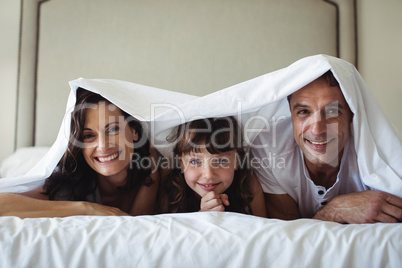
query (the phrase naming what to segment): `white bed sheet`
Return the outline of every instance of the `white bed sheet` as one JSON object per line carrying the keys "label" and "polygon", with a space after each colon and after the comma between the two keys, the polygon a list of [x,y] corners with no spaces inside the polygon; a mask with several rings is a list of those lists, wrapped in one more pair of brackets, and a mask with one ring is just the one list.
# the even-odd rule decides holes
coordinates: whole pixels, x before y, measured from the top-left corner
{"label": "white bed sheet", "polygon": [[17,149],[13,154],[9,156],[1,162],[0,169],[0,178],[7,177],[17,177],[25,175],[28,171],[36,165],[46,154],[49,151],[50,147],[25,147]]}
{"label": "white bed sheet", "polygon": [[[16,178],[5,178],[0,181],[0,192],[24,192],[43,184],[44,180],[50,176],[66,149],[70,130],[70,122],[71,110],[74,106],[76,88],[81,87],[101,95],[128,113],[141,120],[148,131],[151,144],[167,157],[173,146],[166,141],[166,136],[170,134],[173,127],[190,120],[198,118],[233,115],[237,116],[247,134],[247,139],[251,142],[257,134],[269,129],[265,122],[290,117],[290,114],[286,97],[317,78],[330,69],[338,81],[345,98],[354,114],[352,126],[353,130],[353,135],[360,175],[364,183],[374,189],[388,192],[398,196],[402,197],[402,166],[400,165],[402,157],[402,143],[360,75],[353,65],[343,60],[326,55],[317,55],[304,58],[283,69],[258,77],[202,97],[198,97],[123,81],[106,79],[79,79],[70,81],[71,90],[66,109],[66,114],[61,126],[58,137],[49,151],[34,168],[24,176]],[[280,136],[284,140],[294,139],[290,131],[288,136]],[[276,138],[275,131],[268,133]],[[274,141],[272,147],[276,146]],[[259,118],[263,120],[254,120]]]}
{"label": "white bed sheet", "polygon": [[79,216],[60,218],[21,219],[14,217],[0,217],[0,267],[188,267],[367,267],[402,267],[402,224],[375,224],[349,225],[305,219],[290,221],[275,220],[228,212],[199,212],[194,213],[131,217],[113,217]]}

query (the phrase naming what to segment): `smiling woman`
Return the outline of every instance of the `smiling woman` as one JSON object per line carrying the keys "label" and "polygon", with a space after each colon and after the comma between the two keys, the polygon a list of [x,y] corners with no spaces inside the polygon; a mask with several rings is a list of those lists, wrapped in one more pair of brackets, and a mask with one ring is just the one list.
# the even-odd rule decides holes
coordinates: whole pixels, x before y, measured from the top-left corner
{"label": "smiling woman", "polygon": [[131,128],[126,121],[120,109],[114,105],[101,101],[92,108],[85,109],[85,122],[82,136],[83,148],[82,150],[84,158],[90,167],[101,176],[107,177],[115,177],[114,181],[120,181],[125,182],[127,175],[127,166],[129,165],[131,157],[134,152],[133,142],[137,142],[139,137],[137,130],[141,127],[138,122]]}
{"label": "smiling woman", "polygon": [[[13,211],[13,215],[24,217],[36,217],[80,215],[132,215],[155,214],[156,194],[158,190],[159,175],[157,169],[152,166],[157,154],[150,146],[140,122],[98,94],[79,88],[77,92],[77,101],[71,116],[71,128],[67,149],[50,177],[46,179],[45,184],[31,191],[18,195],[8,194],[10,198],[19,199],[19,211]],[[131,165],[131,159],[141,159],[142,165]],[[43,200],[70,201],[82,201],[80,202],[47,202]],[[23,205],[29,203],[29,209]],[[7,202],[11,209],[11,202]]]}

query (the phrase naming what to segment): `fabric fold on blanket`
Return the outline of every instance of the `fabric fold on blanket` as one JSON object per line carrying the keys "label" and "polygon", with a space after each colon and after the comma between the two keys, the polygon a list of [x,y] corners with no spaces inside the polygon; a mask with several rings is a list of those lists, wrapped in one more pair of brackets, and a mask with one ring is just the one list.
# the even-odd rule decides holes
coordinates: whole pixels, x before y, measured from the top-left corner
{"label": "fabric fold on blanket", "polygon": [[59,218],[20,219],[16,217],[0,217],[1,246],[0,259],[0,267],[180,267],[290,267],[329,267],[333,268],[354,267],[399,267],[402,262],[402,224],[340,224],[332,222],[304,219],[289,221],[269,219],[231,212],[197,212],[193,213],[179,213],[132,217],[112,216],[79,216]]}
{"label": "fabric fold on blanket", "polygon": [[[398,136],[360,75],[353,65],[341,59],[325,55],[317,55],[304,58],[283,69],[264,75],[201,97],[192,96],[176,92],[159,89],[122,81],[101,79],[100,80],[78,79],[70,82],[71,92],[67,106],[66,115],[56,141],[48,154],[24,177],[0,180],[0,192],[20,192],[41,184],[45,178],[50,175],[66,148],[70,124],[70,113],[75,101],[75,91],[79,86],[100,94],[133,116],[143,121],[146,126],[151,143],[165,156],[169,157],[173,146],[165,139],[177,125],[196,119],[208,117],[235,116],[241,123],[244,133],[246,146],[252,146],[253,139],[264,130],[276,135],[275,139],[293,140],[292,131],[284,131],[285,135],[274,131],[276,123],[291,118],[286,97],[311,82],[329,70],[331,70],[338,81],[345,98],[354,114],[352,126],[355,149],[358,157],[359,170],[364,183],[373,188],[391,193],[402,197],[402,143]],[[293,128],[290,123],[286,128]]]}
{"label": "fabric fold on blanket", "polygon": [[[291,131],[290,112],[287,100],[287,96],[313,81],[329,70],[331,70],[337,80],[354,116],[352,125],[354,144],[357,155],[360,174],[365,184],[375,189],[385,191],[402,197],[402,144],[400,139],[357,70],[353,65],[341,59],[325,55],[317,55],[301,59],[288,67],[250,80],[196,99],[189,103],[181,103],[177,109],[181,112],[180,116],[174,111],[168,111],[156,117],[153,136],[155,146],[164,154],[168,156],[172,145],[166,142],[166,137],[172,130],[176,122],[182,121],[186,122],[198,118],[220,116],[235,115],[242,124],[245,135],[246,146],[252,146],[253,139],[263,131],[269,131],[277,139],[292,140],[293,136]],[[286,120],[290,121],[288,125],[277,134],[274,129],[277,122]],[[267,144],[267,146],[275,146],[275,144]]]}

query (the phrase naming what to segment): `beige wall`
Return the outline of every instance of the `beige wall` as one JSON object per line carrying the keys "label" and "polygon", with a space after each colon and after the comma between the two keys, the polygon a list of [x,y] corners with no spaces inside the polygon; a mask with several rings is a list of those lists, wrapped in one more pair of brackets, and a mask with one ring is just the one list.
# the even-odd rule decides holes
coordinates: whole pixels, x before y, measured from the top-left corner
{"label": "beige wall", "polygon": [[402,79],[402,69],[401,65],[402,61],[402,0],[386,0],[382,1],[376,0],[357,0],[358,8],[358,67],[360,72],[371,90],[382,107],[386,115],[395,126],[402,138]]}
{"label": "beige wall", "polygon": [[[51,0],[42,4],[40,18],[40,39],[37,75],[37,97],[35,145],[42,146],[50,145],[56,138],[59,128],[59,124],[65,113],[64,104],[69,92],[67,81],[80,77],[91,78],[113,78],[186,93],[201,96],[284,67],[303,57],[322,53],[336,56],[336,9],[324,1],[310,0],[256,0],[252,1],[236,0],[168,0],[151,0],[144,5],[144,0],[122,0],[118,1],[102,0]],[[95,10],[85,17],[86,8],[82,7],[84,2],[87,9],[91,7]],[[83,9],[77,10],[80,5]]]}
{"label": "beige wall", "polygon": [[0,76],[1,86],[0,90],[1,96],[0,115],[1,113],[0,150],[0,161],[13,152],[14,146],[15,122],[16,100],[17,75],[18,69],[18,49],[20,1],[12,0],[0,0],[0,34],[1,38],[0,51]]}

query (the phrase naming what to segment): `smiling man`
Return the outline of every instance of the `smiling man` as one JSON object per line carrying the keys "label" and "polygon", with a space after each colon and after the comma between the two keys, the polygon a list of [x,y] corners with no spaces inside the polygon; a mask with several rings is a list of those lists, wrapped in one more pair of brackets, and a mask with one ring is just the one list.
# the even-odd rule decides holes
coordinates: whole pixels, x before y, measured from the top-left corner
{"label": "smiling man", "polygon": [[[285,164],[281,167],[272,166],[266,159],[272,148],[262,150],[253,148],[261,148],[269,142],[269,135],[259,135],[253,144],[252,152],[259,165],[255,166],[257,175],[264,189],[268,216],[274,218],[289,220],[301,218],[311,218],[346,223],[400,222],[402,218],[402,199],[396,196],[370,188],[364,184],[359,173],[358,161],[354,147],[352,124],[353,115],[343,95],[339,85],[330,70],[329,71],[320,77],[287,97],[288,98],[294,141],[282,139],[278,139],[275,156],[283,158]],[[280,126],[290,125],[289,121],[285,120],[278,125],[279,137],[287,137]]]}
{"label": "smiling man", "polygon": [[331,74],[327,73],[324,77],[316,80],[306,86],[288,97],[293,127],[293,133],[295,141],[303,153],[305,163],[309,172],[310,178],[316,185],[321,185],[328,189],[336,182],[337,174],[340,168],[339,166],[345,146],[350,136],[350,126],[352,121],[353,115],[348,106],[339,87]]}

